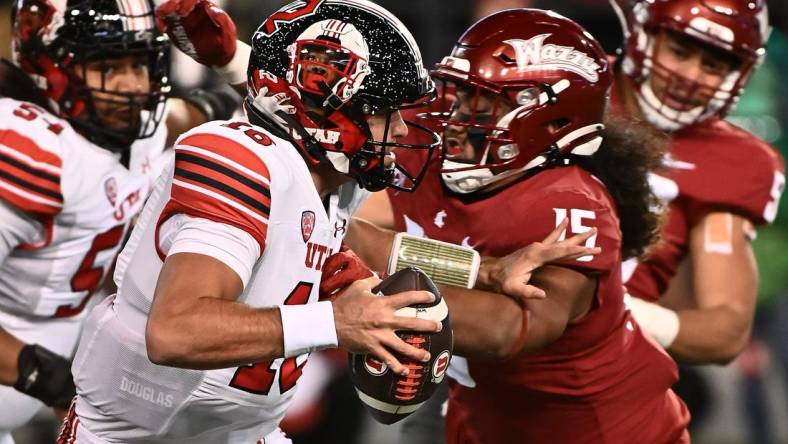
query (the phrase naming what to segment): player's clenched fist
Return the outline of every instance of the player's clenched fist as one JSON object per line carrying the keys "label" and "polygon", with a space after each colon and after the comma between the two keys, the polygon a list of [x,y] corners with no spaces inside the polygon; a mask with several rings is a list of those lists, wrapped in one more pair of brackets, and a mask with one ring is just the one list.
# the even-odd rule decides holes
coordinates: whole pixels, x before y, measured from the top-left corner
{"label": "player's clenched fist", "polygon": [[213,67],[222,67],[229,64],[236,52],[237,46],[237,32],[235,24],[227,13],[210,0],[168,0],[156,9],[156,17],[157,25],[162,31],[167,33],[171,40],[178,48],[201,64]]}

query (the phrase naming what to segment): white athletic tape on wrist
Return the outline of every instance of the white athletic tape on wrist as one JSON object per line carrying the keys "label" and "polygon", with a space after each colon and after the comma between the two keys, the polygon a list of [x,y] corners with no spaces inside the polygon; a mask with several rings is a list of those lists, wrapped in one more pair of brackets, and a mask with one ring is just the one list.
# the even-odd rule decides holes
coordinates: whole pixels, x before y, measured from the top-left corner
{"label": "white athletic tape on wrist", "polygon": [[336,347],[338,343],[332,305],[330,301],[311,303],[303,305],[285,305],[279,306],[282,322],[284,345],[284,357],[292,357],[323,349]]}
{"label": "white athletic tape on wrist", "polygon": [[676,312],[661,306],[655,303],[650,302],[628,295],[625,296],[625,303],[629,308],[633,316],[642,329],[666,350],[672,344],[678,334],[680,325],[678,316]]}
{"label": "white athletic tape on wrist", "polygon": [[477,279],[480,262],[480,255],[474,249],[440,241],[409,235],[405,233],[396,233],[392,247],[387,272],[392,274],[401,269],[410,266],[417,266],[437,284],[449,285],[458,287],[473,288]]}
{"label": "white athletic tape on wrist", "polygon": [[220,67],[213,67],[214,71],[225,79],[228,84],[233,85],[239,84],[247,82],[247,70],[252,48],[247,44],[241,41],[237,41],[236,51],[232,59],[227,65]]}

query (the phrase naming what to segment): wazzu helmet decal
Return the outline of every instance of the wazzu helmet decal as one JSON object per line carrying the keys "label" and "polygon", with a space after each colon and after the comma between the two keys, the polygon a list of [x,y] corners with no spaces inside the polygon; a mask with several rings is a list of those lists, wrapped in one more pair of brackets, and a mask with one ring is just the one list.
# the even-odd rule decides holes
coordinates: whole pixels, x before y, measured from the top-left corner
{"label": "wazzu helmet decal", "polygon": [[[447,187],[458,194],[475,192],[493,183],[529,170],[552,165],[569,155],[592,155],[601,144],[602,123],[612,77],[604,51],[591,35],[574,22],[552,12],[530,9],[512,9],[493,14],[474,24],[458,41],[451,55],[441,61],[432,73],[433,77],[443,82],[442,94],[439,101],[449,110],[424,116],[444,127],[444,142],[442,176]],[[471,162],[458,156],[457,149],[446,136],[450,128],[463,128],[476,152],[476,159]],[[463,113],[456,100],[457,91],[465,91],[472,103],[470,114]],[[480,114],[474,110],[484,94],[495,98],[488,113]]]}
{"label": "wazzu helmet decal", "polygon": [[[66,118],[90,140],[107,149],[119,151],[126,150],[135,140],[153,135],[164,114],[164,102],[169,91],[169,40],[155,27],[154,8],[151,0],[14,0],[12,11],[14,25],[12,42],[14,62],[36,82],[56,112]],[[109,58],[141,54],[147,58],[151,91],[146,93],[122,93],[101,88],[95,89],[88,88],[76,71],[78,64],[88,61],[104,61]],[[125,128],[110,128],[96,110],[97,100],[114,103],[120,106],[129,106],[134,116]],[[95,92],[101,93],[102,99],[93,98]]]}
{"label": "wazzu helmet decal", "polygon": [[600,66],[596,63],[594,58],[571,47],[551,44],[545,44],[545,40],[552,34],[544,33],[533,37],[527,40],[519,39],[504,40],[504,43],[509,44],[514,49],[518,71],[533,71],[562,69],[570,71],[583,77],[590,82],[597,82],[599,77],[598,73]]}
{"label": "wazzu helmet decal", "polygon": [[[674,131],[713,116],[724,117],[735,105],[751,74],[765,56],[765,47],[770,31],[765,0],[639,0],[628,14],[618,11],[624,23],[626,37],[622,65],[622,71],[632,83],[638,103],[646,119],[655,126],[665,131]],[[696,40],[717,48],[729,54],[739,62],[716,89],[709,88],[672,70],[655,60],[656,36],[662,30],[670,31]],[[690,109],[673,109],[665,103],[665,97],[658,97],[652,88],[651,81],[655,77],[667,85],[665,92],[680,84],[683,89],[696,93],[703,93],[710,98],[704,106],[697,106]]]}
{"label": "wazzu helmet decal", "polygon": [[[249,72],[249,93],[245,107],[250,118],[271,122],[270,111],[253,104],[261,101],[255,97],[265,89],[267,96],[281,92],[287,93],[294,113],[274,116],[287,122],[289,136],[312,162],[325,164],[356,179],[361,186],[376,191],[387,186],[408,191],[416,187],[426,170],[426,160],[418,170],[411,171],[394,162],[397,150],[419,149],[431,152],[440,144],[438,135],[418,123],[406,122],[410,131],[429,135],[430,142],[416,144],[394,142],[390,133],[391,113],[434,96],[434,85],[423,65],[419,49],[410,33],[398,19],[381,7],[365,0],[316,0],[295,2],[285,6],[268,18],[253,35]],[[373,140],[366,121],[370,115],[386,112],[387,117],[384,138],[380,140]],[[322,109],[321,113],[312,112],[316,108]]]}

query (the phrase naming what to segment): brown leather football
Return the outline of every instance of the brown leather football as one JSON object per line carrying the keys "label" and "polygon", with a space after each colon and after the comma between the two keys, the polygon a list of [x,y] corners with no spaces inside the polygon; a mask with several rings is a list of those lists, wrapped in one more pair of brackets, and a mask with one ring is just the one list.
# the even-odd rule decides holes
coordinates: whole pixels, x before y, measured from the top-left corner
{"label": "brown leather football", "polygon": [[410,370],[407,376],[395,375],[386,364],[367,354],[350,354],[351,377],[361,400],[376,420],[384,424],[391,424],[404,418],[419,408],[435,391],[443,381],[452,355],[453,345],[453,338],[447,306],[438,289],[429,277],[416,267],[408,267],[399,271],[382,281],[373,291],[384,296],[411,290],[427,290],[436,295],[436,300],[430,304],[418,304],[399,309],[397,315],[436,320],[442,322],[444,328],[438,333],[418,333],[402,331],[398,332],[398,336],[410,344],[430,352],[431,358],[427,363],[410,360],[400,360]]}

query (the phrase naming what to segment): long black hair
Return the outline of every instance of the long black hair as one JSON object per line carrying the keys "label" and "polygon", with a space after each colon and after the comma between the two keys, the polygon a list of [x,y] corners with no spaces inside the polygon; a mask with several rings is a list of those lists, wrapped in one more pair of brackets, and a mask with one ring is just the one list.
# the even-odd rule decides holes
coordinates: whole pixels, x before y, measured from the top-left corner
{"label": "long black hair", "polygon": [[605,122],[602,145],[593,156],[576,157],[575,162],[603,182],[616,203],[622,232],[622,255],[624,259],[643,255],[649,246],[658,240],[663,217],[659,200],[649,187],[648,173],[662,169],[662,160],[667,148],[668,139],[666,135],[635,119],[607,115]]}

